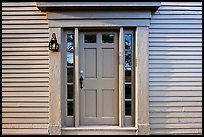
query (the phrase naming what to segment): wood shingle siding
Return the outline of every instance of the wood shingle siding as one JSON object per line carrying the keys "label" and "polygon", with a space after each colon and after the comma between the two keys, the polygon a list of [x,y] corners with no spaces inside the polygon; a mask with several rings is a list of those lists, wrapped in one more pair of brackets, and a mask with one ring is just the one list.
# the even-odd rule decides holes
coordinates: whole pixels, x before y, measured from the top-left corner
{"label": "wood shingle siding", "polygon": [[150,132],[152,135],[157,134],[202,134],[202,28],[202,2],[161,2],[160,8],[152,14],[149,33],[149,94],[150,128]]}
{"label": "wood shingle siding", "polygon": [[3,134],[48,134],[48,101],[49,70],[48,41],[48,23],[46,19],[46,13],[41,12],[36,6],[36,2],[11,2],[7,3],[2,3],[2,130]]}

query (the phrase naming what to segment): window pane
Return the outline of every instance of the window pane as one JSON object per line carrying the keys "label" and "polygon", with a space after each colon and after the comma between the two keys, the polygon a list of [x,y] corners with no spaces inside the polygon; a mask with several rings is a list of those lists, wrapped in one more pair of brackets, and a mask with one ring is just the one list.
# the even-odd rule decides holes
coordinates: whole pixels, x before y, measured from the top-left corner
{"label": "window pane", "polygon": [[74,50],[74,34],[67,34],[67,49],[70,51]]}
{"label": "window pane", "polygon": [[67,104],[67,115],[69,116],[73,116],[73,101],[68,101]]}
{"label": "window pane", "polygon": [[132,47],[132,34],[125,34],[125,49],[131,49]]}
{"label": "window pane", "polygon": [[68,68],[67,71],[67,82],[73,82],[73,68]]}
{"label": "window pane", "polygon": [[102,37],[102,43],[114,43],[114,34],[103,34]]}
{"label": "window pane", "polygon": [[125,82],[131,82],[131,68],[125,68]]}
{"label": "window pane", "polygon": [[73,66],[74,58],[74,53],[72,52],[67,52],[67,66]]}
{"label": "window pane", "polygon": [[131,84],[125,84],[125,99],[131,99]]}
{"label": "window pane", "polygon": [[67,85],[67,99],[73,99],[73,85]]}
{"label": "window pane", "polygon": [[96,43],[96,34],[85,34],[85,43]]}
{"label": "window pane", "polygon": [[125,115],[131,115],[131,101],[125,101]]}
{"label": "window pane", "polygon": [[125,67],[131,67],[131,63],[132,55],[130,50],[126,51],[128,50],[125,50]]}

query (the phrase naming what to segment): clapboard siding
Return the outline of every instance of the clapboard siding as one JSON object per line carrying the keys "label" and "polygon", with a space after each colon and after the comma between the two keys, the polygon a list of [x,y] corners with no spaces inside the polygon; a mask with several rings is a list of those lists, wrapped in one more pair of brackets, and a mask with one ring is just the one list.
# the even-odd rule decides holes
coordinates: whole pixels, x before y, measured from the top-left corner
{"label": "clapboard siding", "polygon": [[150,132],[152,135],[157,134],[202,134],[202,28],[202,2],[161,2],[160,8],[155,12],[152,15],[149,32],[149,92],[150,126]]}
{"label": "clapboard siding", "polygon": [[2,130],[3,134],[48,134],[48,99],[49,73],[49,61],[48,50],[47,46],[49,34],[47,17],[45,12],[41,12],[36,6],[36,2],[12,2],[6,3],[2,3]]}

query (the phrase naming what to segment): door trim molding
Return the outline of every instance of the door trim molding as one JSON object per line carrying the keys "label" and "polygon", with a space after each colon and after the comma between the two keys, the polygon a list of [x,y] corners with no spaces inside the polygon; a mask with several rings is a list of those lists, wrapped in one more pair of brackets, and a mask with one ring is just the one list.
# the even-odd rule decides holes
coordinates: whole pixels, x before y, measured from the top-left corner
{"label": "door trim molding", "polygon": [[[73,27],[77,27],[74,29],[74,33],[78,35],[78,29],[81,28],[106,27],[119,28],[120,26],[121,32],[123,27],[138,27],[135,31],[135,43],[136,47],[135,58],[135,76],[136,80],[135,85],[136,85],[135,104],[135,111],[136,109],[135,118],[135,128],[138,129],[135,134],[142,135],[150,133],[149,116],[149,111],[148,106],[149,108],[148,84],[148,39],[148,33],[149,25],[151,17],[148,16],[148,18],[138,19],[133,19],[129,20],[118,19],[119,21],[118,23],[116,19],[110,19],[109,21],[105,19],[95,20],[90,19],[84,20],[69,20],[48,20],[49,32],[49,39],[51,39],[51,34],[56,32],[57,39],[60,46],[59,52],[55,52],[49,51],[49,78],[50,76],[49,83],[49,123],[48,128],[49,134],[62,134],[62,130],[64,130],[63,126],[63,120],[64,114],[62,113],[62,109],[63,105],[62,101],[64,97],[62,93],[65,89],[63,77],[65,71],[63,66],[66,64],[62,63],[67,61],[63,60],[64,56],[63,50],[64,50],[62,45],[65,45],[64,34],[65,29],[63,28],[68,28],[73,29]],[[79,106],[75,106],[75,111],[74,109],[75,117],[75,127],[79,126]],[[78,44],[78,39],[75,35],[75,45],[76,47]],[[77,56],[75,53],[75,63],[79,62],[78,61]],[[120,128],[123,125],[122,120],[120,116]],[[120,110],[124,109],[122,102],[120,106]],[[77,88],[80,86],[75,85],[75,91],[79,91]],[[78,78],[78,74],[75,74],[75,77]],[[79,83],[78,82],[75,78],[75,83]],[[76,96],[75,101],[79,100]],[[146,10],[151,13],[150,9]],[[75,50],[80,50],[76,48]],[[120,99],[122,97],[122,93],[121,95]],[[55,11],[59,12],[60,10]],[[77,66],[74,67],[77,69]],[[79,53],[79,51],[75,51]],[[89,22],[94,21],[91,23]]]}

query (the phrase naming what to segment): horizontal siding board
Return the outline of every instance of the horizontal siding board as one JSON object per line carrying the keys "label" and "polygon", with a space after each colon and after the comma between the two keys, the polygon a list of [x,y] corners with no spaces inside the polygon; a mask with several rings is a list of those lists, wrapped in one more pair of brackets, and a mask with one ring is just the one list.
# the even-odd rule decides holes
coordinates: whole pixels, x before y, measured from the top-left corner
{"label": "horizontal siding board", "polygon": [[179,10],[180,12],[180,10],[189,11],[195,11],[196,10],[201,11],[202,9],[202,5],[198,6],[189,6],[191,5],[187,6],[165,6],[161,5],[159,8],[159,10],[163,11],[161,10],[169,11],[170,9],[170,11],[174,10],[175,11]]}
{"label": "horizontal siding board", "polygon": [[17,68],[21,69],[28,68],[44,68],[46,69],[50,66],[48,65],[22,65],[24,64],[20,65],[19,64],[17,65],[12,65],[8,64],[10,65],[4,65],[1,67],[6,69],[11,68]]}
{"label": "horizontal siding board", "polygon": [[150,73],[149,76],[152,77],[189,77],[187,76],[192,77],[198,77],[202,76],[202,73],[159,73],[161,74],[157,73]]}
{"label": "horizontal siding board", "polygon": [[166,24],[162,24],[156,23],[158,24],[154,24],[150,25],[150,29],[153,28],[159,28],[157,29],[163,28],[167,29],[171,28],[176,29],[176,28],[180,29],[184,28],[188,29],[189,28],[194,28],[192,29],[196,28],[200,28],[201,29],[202,28],[202,24],[197,24],[199,25],[195,24],[189,24],[191,23],[187,24],[170,24],[172,23]]}
{"label": "horizontal siding board", "polygon": [[34,69],[30,68],[32,69],[2,69],[2,73],[5,74],[15,74],[13,73],[20,74],[26,74],[33,73],[37,74],[42,73],[48,73],[49,70],[47,69]]}
{"label": "horizontal siding board", "polygon": [[[168,60],[168,62],[165,60],[155,60],[151,59],[149,62],[149,63],[154,64],[155,62],[155,64],[159,63],[170,64],[179,64],[177,63],[182,64],[187,64],[185,63],[189,64],[187,63],[192,64],[202,64],[202,61],[200,60]],[[196,72],[195,76],[197,74]]]}
{"label": "horizontal siding board", "polygon": [[186,77],[180,78],[171,77],[157,78],[153,77],[155,78],[149,78],[149,81],[152,82],[159,82],[159,81],[163,82],[167,81],[172,82],[177,82],[181,81],[186,82],[198,82],[202,81],[202,78],[201,77],[197,78],[199,77],[195,78],[194,76],[194,78],[190,77]]}
{"label": "horizontal siding board", "polygon": [[7,60],[5,61],[4,59],[2,62],[3,66],[5,64],[47,64],[50,62],[47,60],[39,60],[41,61],[37,60],[25,60],[27,61],[23,60],[13,60],[15,61],[11,60],[13,61]]}
{"label": "horizontal siding board", "polygon": [[3,28],[2,33],[7,34],[47,34],[48,36],[48,29],[20,29],[16,28],[18,29],[4,29]]}
{"label": "horizontal siding board", "polygon": [[149,94],[150,97],[172,97],[170,96],[175,97],[198,97],[202,96],[202,91],[195,91],[197,92],[193,91],[184,91],[180,92],[176,91],[164,91],[166,92],[162,91],[150,91]]}
{"label": "horizontal siding board", "polygon": [[174,38],[149,38],[149,42],[185,42],[183,43],[192,42],[198,42],[196,43],[201,42],[202,42],[202,38],[178,38],[172,37]]}
{"label": "horizontal siding board", "polygon": [[40,47],[38,48],[44,47],[48,47],[48,43],[42,43],[38,42],[40,43],[2,43],[2,47],[6,47],[4,48],[9,47],[13,48],[12,47],[14,48],[15,46],[16,48],[19,47],[17,48],[22,47],[28,47],[26,48],[33,47],[31,48]]}
{"label": "horizontal siding board", "polygon": [[184,135],[188,133],[190,134],[201,133],[202,133],[202,129],[155,129],[150,133],[153,134],[158,134],[156,135],[161,134],[161,135],[170,134],[178,134],[179,133]]}
{"label": "horizontal siding board", "polygon": [[194,14],[196,15],[181,15],[183,16],[179,15],[154,15],[153,13],[152,18],[155,19],[164,19],[168,20],[173,19],[189,19],[187,20],[192,19],[201,19],[202,18],[202,14],[200,15]]}
{"label": "horizontal siding board", "polygon": [[37,90],[39,91],[30,91],[26,92],[20,91],[13,91],[13,92],[11,91],[7,92],[9,91],[4,92],[3,90],[2,95],[2,97],[47,97],[50,95],[48,94],[50,93],[41,91]]}
{"label": "horizontal siding board", "polygon": [[151,82],[150,81],[149,86],[201,86],[202,85],[202,81],[198,82],[191,82],[193,81],[187,82],[182,82],[184,81],[177,82],[173,82],[165,81],[163,82]]}
{"label": "horizontal siding board", "polygon": [[34,25],[47,25],[48,22],[45,20],[30,20],[32,19],[26,20],[19,20],[14,19],[10,20],[2,20],[2,25],[8,25],[9,28],[9,25],[14,25],[12,24],[19,25],[17,24],[21,25],[23,24],[27,25],[31,25],[29,24]]}
{"label": "horizontal siding board", "polygon": [[2,99],[3,102],[33,102],[31,103],[38,102],[48,102],[49,98],[48,100],[48,96],[42,96],[34,97],[35,96],[31,97],[27,96],[29,97],[22,97],[16,96],[18,97],[8,96],[6,97],[5,95]]}
{"label": "horizontal siding board", "polygon": [[[200,118],[202,118],[202,114],[199,112],[187,112],[189,113],[183,112],[162,112],[164,113],[156,112],[150,112],[150,117],[153,118],[161,118],[159,117],[164,118],[197,118],[195,117]],[[180,124],[179,122],[178,124]],[[154,126],[153,124],[152,126]]]}
{"label": "horizontal siding board", "polygon": [[151,86],[150,85],[149,90],[154,91],[165,91],[163,92],[168,91],[201,91],[202,89],[201,85],[200,87],[194,86],[195,87],[191,86],[192,87],[185,86],[181,87],[183,86],[174,86],[176,87],[170,86]]}
{"label": "horizontal siding board", "polygon": [[190,123],[188,122],[193,123],[199,123],[200,122],[202,118],[167,118],[169,119],[165,118],[155,118],[152,120],[150,120],[150,123]]}
{"label": "horizontal siding board", "polygon": [[48,116],[48,113],[2,113],[2,117],[5,118],[48,118],[49,114]]}
{"label": "horizontal siding board", "polygon": [[43,14],[43,15],[34,16],[32,15],[14,15],[4,16],[6,15],[2,16],[2,20],[14,20],[18,21],[23,20],[29,20],[27,21],[32,20],[36,20],[34,21],[41,20],[45,20],[42,22],[49,22],[47,20],[47,16]]}
{"label": "horizontal siding board", "polygon": [[49,38],[47,33],[43,34],[32,34],[28,33],[30,34],[5,34],[1,37],[4,38]]}
{"label": "horizontal siding board", "polygon": [[[163,19],[159,20],[153,20],[155,19],[151,20],[151,24],[154,24],[152,25],[157,24],[164,24],[162,25],[169,24],[173,25],[176,24],[174,25],[178,24],[176,25],[185,24],[191,24],[191,25],[195,24],[199,25],[202,24],[202,20],[201,19],[199,20],[178,20],[180,19],[174,20],[161,20]],[[189,30],[193,30],[195,28],[191,29]],[[192,11],[189,12],[192,13]],[[190,29],[187,30],[185,31],[189,31],[188,30]],[[165,11],[168,12],[170,11]],[[184,12],[186,12],[185,10]]]}
{"label": "horizontal siding board", "polygon": [[14,7],[12,6],[16,7],[20,7],[18,6],[25,7],[36,7],[36,2],[2,2],[2,6],[5,7]]}
{"label": "horizontal siding board", "polygon": [[2,87],[2,91],[9,92],[14,92],[18,93],[18,91],[23,92],[23,91],[28,92],[39,92],[37,91],[41,92],[45,92],[48,91],[48,87],[38,87],[32,86],[34,87]]}
{"label": "horizontal siding board", "polygon": [[2,39],[2,42],[6,42],[5,43],[7,42],[10,43],[21,42],[28,43],[37,42],[41,42],[48,43],[49,42],[48,38],[32,38],[28,37],[30,38],[24,38],[18,39],[20,38],[14,38],[10,39],[6,38]]}
{"label": "horizontal siding board", "polygon": [[48,119],[46,118],[3,118],[2,121],[2,123],[46,123],[47,124],[48,123]]}
{"label": "horizontal siding board", "polygon": [[[40,59],[44,60],[48,60],[50,58],[47,56],[17,56],[13,55],[15,56],[2,56],[2,60],[40,60]],[[44,68],[42,71],[45,70]]]}
{"label": "horizontal siding board", "polygon": [[33,4],[33,7],[25,7],[17,6],[19,7],[14,7],[6,6],[8,7],[4,6],[2,8],[2,12],[9,11],[13,11],[17,12],[21,11],[19,12],[32,11],[39,11],[39,9],[35,6]]}
{"label": "horizontal siding board", "polygon": [[149,38],[164,38],[168,37],[172,38],[170,37],[177,38],[186,38],[190,37],[195,38],[201,38],[202,36],[202,34],[149,34]]}
{"label": "horizontal siding board", "polygon": [[[185,69],[177,69],[171,68],[173,69],[167,68],[163,69],[149,69],[149,73],[154,73],[152,72],[158,73],[156,72],[161,73],[165,72],[168,73],[173,72],[177,73],[178,72],[183,73],[187,72],[192,73],[198,72],[202,72],[202,71],[201,67],[200,69],[187,69],[189,68]],[[166,60],[165,58],[164,60]]]}
{"label": "horizontal siding board", "polygon": [[171,10],[173,11],[168,10],[170,11],[157,11],[153,14],[158,15],[172,15],[176,14],[174,15],[182,14],[180,15],[190,14],[188,15],[193,14],[202,14],[202,11],[194,10],[196,11],[190,10],[192,11],[186,11],[182,10],[178,11],[180,10],[175,11]]}
{"label": "horizontal siding board", "polygon": [[189,129],[199,129],[197,128],[201,129],[202,127],[202,125],[200,124],[155,124],[151,126],[151,128],[158,129],[159,128],[174,129],[182,129],[180,128]]}
{"label": "horizontal siding board", "polygon": [[14,128],[15,129],[34,129],[32,128],[36,129],[40,129],[38,128],[43,129],[44,129],[48,128],[48,124],[3,124],[2,127],[4,129]]}
{"label": "horizontal siding board", "polygon": [[190,64],[192,65],[186,64],[171,64],[165,63],[167,64],[163,63],[164,64],[159,63],[161,64],[157,63],[159,64],[153,63],[155,64],[150,64],[149,67],[152,68],[202,68],[202,64]]}
{"label": "horizontal siding board", "polygon": [[22,24],[12,25],[2,24],[2,29],[48,29],[48,25],[42,24],[43,25],[39,24],[35,25],[29,24]]}
{"label": "horizontal siding board", "polygon": [[13,11],[14,12],[10,11],[6,11],[2,12],[3,17],[4,16],[6,16],[13,15],[11,16],[16,15],[28,15],[37,16],[42,15],[46,15],[46,12],[42,12],[38,10],[39,11],[27,11],[23,12],[22,10],[22,12],[18,11],[19,12]]}
{"label": "horizontal siding board", "polygon": [[150,100],[150,107],[153,106],[151,107],[163,106],[161,107],[166,107],[171,106],[169,107],[173,106],[177,106],[190,107],[197,106],[198,107],[202,107],[202,102],[182,102],[184,101],[180,102],[175,102],[177,101],[173,102],[161,102],[163,101],[159,102],[161,101],[155,102],[151,102]]}
{"label": "horizontal siding board", "polygon": [[48,82],[49,80],[49,78],[2,78],[2,82],[20,82],[24,83],[27,82]]}
{"label": "horizontal siding board", "polygon": [[2,102],[2,105],[5,107],[43,107],[48,106],[48,102],[46,103],[35,103],[37,102],[33,103],[27,103],[29,102],[24,103],[18,102],[19,103],[15,102],[16,103],[10,102]]}
{"label": "horizontal siding board", "polygon": [[[148,56],[152,59],[158,59],[163,60],[167,59],[165,60],[174,59],[184,60],[189,59],[202,59],[202,58],[201,54],[200,56],[184,55],[176,55],[172,56],[164,55],[157,56],[153,55]],[[187,69],[199,69],[197,68],[184,68]],[[169,69],[174,69],[172,68],[170,68],[166,67]],[[174,68],[176,69],[177,69],[179,68]]]}
{"label": "horizontal siding board", "polygon": [[196,7],[197,6],[201,6],[202,4],[202,2],[162,2],[161,5],[164,6],[192,6]]}
{"label": "horizontal siding board", "polygon": [[[2,108],[2,112],[5,113],[3,112],[8,113],[48,113],[49,111],[49,109],[47,108],[40,107],[38,108]],[[46,118],[42,118],[45,120],[46,122]],[[8,120],[10,119],[8,118],[7,118]],[[29,123],[28,121],[27,123]],[[41,123],[40,121],[39,123]]]}
{"label": "horizontal siding board", "polygon": [[48,87],[49,85],[49,83],[42,83],[38,82],[40,83],[2,83],[2,87]]}
{"label": "horizontal siding board", "polygon": [[10,128],[12,129],[2,129],[2,134],[5,135],[48,135],[48,130],[46,129],[16,129]]}
{"label": "horizontal siding board", "polygon": [[[190,34],[188,33],[193,34],[200,33],[198,34],[202,33],[202,29],[198,28],[193,28],[189,29],[185,28],[176,28],[178,29],[170,28],[166,29],[168,28],[151,28],[149,31],[150,35],[152,33],[157,33],[162,34],[160,33],[165,34]],[[159,19],[158,21],[160,21]]]}
{"label": "horizontal siding board", "polygon": [[[163,107],[159,106],[161,107],[150,107],[150,112],[155,112],[159,113],[164,112],[187,112],[185,113],[192,112],[200,112],[202,111],[202,107],[184,107],[182,106],[178,107],[180,106],[174,107]],[[168,118],[164,118],[160,119],[160,118],[155,119],[155,118],[149,120],[154,120],[150,123],[158,123],[162,122],[163,119],[163,122],[166,120],[168,120]],[[203,120],[200,120],[203,118],[197,118],[197,121],[195,121],[199,123]],[[182,121],[179,121],[179,120],[175,118],[174,120],[177,120],[173,122],[177,123],[179,123]],[[189,118],[188,120],[190,120],[185,122],[189,123],[187,122],[192,122]],[[190,118],[193,119],[195,118]]]}

